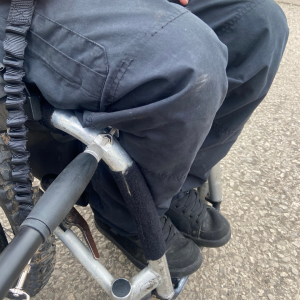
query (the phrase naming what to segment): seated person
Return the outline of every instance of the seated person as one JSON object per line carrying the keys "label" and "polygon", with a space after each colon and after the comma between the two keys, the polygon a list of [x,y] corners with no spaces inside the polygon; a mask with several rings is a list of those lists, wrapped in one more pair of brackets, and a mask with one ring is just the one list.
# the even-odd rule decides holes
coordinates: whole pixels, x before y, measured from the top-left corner
{"label": "seated person", "polygon": [[[172,3],[166,0],[88,0],[38,0],[31,27],[27,36],[28,42],[25,57],[26,82],[37,86],[47,101],[58,108],[84,111],[82,123],[85,127],[101,128],[112,126],[120,130],[120,142],[129,155],[137,162],[146,180],[156,205],[167,247],[166,255],[172,277],[181,277],[191,274],[200,267],[202,259],[199,247],[221,247],[229,241],[231,232],[229,222],[213,208],[201,202],[195,189],[201,186],[208,178],[211,168],[226,155],[238,137],[252,113],[268,93],[278,68],[288,37],[288,29],[286,19],[280,7],[272,0],[194,0]],[[101,162],[92,180],[93,191],[90,195],[89,203],[94,213],[97,228],[116,244],[136,266],[143,268],[146,264],[134,224],[107,166]],[[0,4],[0,42],[5,38],[6,21],[10,6],[10,0],[2,0]],[[4,49],[0,46],[0,60],[4,58]]]}

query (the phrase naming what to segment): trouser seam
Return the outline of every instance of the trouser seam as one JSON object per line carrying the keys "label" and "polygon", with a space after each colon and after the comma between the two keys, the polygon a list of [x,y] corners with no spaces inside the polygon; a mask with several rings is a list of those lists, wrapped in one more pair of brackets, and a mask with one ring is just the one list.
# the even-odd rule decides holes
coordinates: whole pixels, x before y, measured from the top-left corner
{"label": "trouser seam", "polygon": [[[129,61],[125,59],[123,59],[118,70],[112,83],[109,89],[108,99],[102,104],[101,105],[102,109],[104,106],[105,108],[109,105],[113,103],[117,100],[117,93],[122,81],[127,73],[127,71],[134,61],[135,60],[131,58]],[[168,25],[187,13],[191,13],[190,11],[186,10],[175,16],[170,20],[153,32],[151,34],[147,39],[144,39],[144,44],[146,44],[150,42],[151,38],[168,26]],[[137,55],[138,52],[139,54],[140,49],[135,50],[132,55]]]}
{"label": "trouser seam", "polygon": [[[32,51],[33,50],[29,48],[26,54],[32,57],[33,58],[39,59],[39,61],[58,75],[67,81],[71,84],[78,86],[94,98],[99,98],[99,95],[97,95],[88,90],[77,82],[73,80],[72,80],[66,76],[65,76],[58,71],[49,64],[42,58]],[[34,33],[35,32],[30,31],[31,33],[39,39],[46,43],[55,50],[72,61],[84,67],[85,66],[79,63],[75,60],[71,58],[65,54],[61,52],[51,45],[46,41],[39,36]],[[86,69],[90,70],[89,68]]]}
{"label": "trouser seam", "polygon": [[110,89],[109,97],[108,97],[107,101],[111,103],[111,102],[115,102],[114,101],[118,87],[128,69],[131,64],[132,64],[133,60],[132,58],[127,64],[126,61],[122,61],[122,63],[119,69],[116,74]]}
{"label": "trouser seam", "polygon": [[216,34],[219,36],[223,35],[224,34],[234,27],[243,17],[249,13],[256,7],[264,2],[266,0],[258,0],[251,4],[247,3],[243,9],[237,9],[236,14],[233,18],[227,21],[223,26],[216,30]]}
{"label": "trouser seam", "polygon": [[71,60],[82,66],[92,72],[98,75],[103,76],[107,76],[107,75],[109,68],[107,57],[107,53],[105,48],[101,45],[90,39],[67,27],[59,23],[54,20],[49,18],[42,14],[35,11],[35,15],[36,14],[57,25],[60,26],[66,30],[86,40],[100,48],[103,52],[105,56],[105,60],[104,60],[106,68],[107,73],[105,74],[106,73],[103,74],[92,69],[88,66],[70,57],[66,54],[62,52],[54,46],[46,41],[41,37],[35,33],[31,30],[29,31],[33,33],[37,36],[37,37],[46,42],[54,49],[59,52],[62,53]]}
{"label": "trouser seam", "polygon": [[153,36],[157,34],[157,33],[163,29],[168,25],[183,15],[187,13],[189,13],[191,12],[187,10],[182,13],[178,15],[165,24],[158,30],[151,34]]}

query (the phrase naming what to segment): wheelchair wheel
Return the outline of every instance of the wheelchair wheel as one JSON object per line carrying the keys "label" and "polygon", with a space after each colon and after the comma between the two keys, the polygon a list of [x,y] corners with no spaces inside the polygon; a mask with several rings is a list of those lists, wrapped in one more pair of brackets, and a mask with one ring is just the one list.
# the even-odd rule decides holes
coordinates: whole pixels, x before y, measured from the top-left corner
{"label": "wheelchair wheel", "polygon": [[[12,168],[11,161],[11,153],[7,146],[9,138],[5,133],[0,136],[0,206],[4,212],[0,211],[0,255],[18,230],[19,225],[22,223],[30,212],[31,208],[24,204],[20,204],[15,198],[14,183],[11,179]],[[56,255],[55,240],[53,235],[38,249],[31,261],[31,268],[23,288],[31,297],[35,296],[48,282],[54,269]],[[32,199],[35,204],[42,195],[42,191],[37,187],[32,187]],[[10,293],[6,296],[11,299],[18,299]]]}
{"label": "wheelchair wheel", "polygon": [[0,253],[2,253],[2,252],[8,244],[8,243],[5,233],[1,224],[0,222]]}

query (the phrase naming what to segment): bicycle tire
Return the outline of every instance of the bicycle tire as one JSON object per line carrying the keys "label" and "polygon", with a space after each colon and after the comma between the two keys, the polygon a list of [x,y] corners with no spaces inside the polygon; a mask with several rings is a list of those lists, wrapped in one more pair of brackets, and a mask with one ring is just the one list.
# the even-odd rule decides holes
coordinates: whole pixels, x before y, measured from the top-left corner
{"label": "bicycle tire", "polygon": [[[14,189],[15,185],[11,178],[12,170],[11,160],[12,154],[8,147],[9,137],[6,133],[0,135],[0,205],[4,212],[9,222],[13,232],[16,233],[20,224],[24,221],[30,212],[31,208],[24,205],[21,208],[15,197],[15,193]],[[54,269],[56,257],[56,248],[54,235],[52,235],[47,240],[38,250],[33,257],[31,261],[31,269],[28,275],[23,288],[32,298],[39,293],[49,280]],[[2,226],[0,228],[0,255],[8,243],[4,232]],[[32,200],[34,204],[39,200],[42,195],[42,191],[37,187],[32,187]],[[10,293],[6,296],[11,299],[18,299]],[[32,174],[30,179],[33,180]]]}
{"label": "bicycle tire", "polygon": [[8,244],[8,243],[5,233],[1,224],[0,222],[0,253],[2,253],[2,252],[6,247]]}

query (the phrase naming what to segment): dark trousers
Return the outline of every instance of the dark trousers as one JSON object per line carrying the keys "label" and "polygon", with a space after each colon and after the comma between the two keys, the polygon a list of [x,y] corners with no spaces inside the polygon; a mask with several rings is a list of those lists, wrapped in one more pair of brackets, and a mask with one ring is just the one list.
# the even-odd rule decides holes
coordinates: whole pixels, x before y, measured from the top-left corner
{"label": "dark trousers", "polygon": [[[83,126],[99,128],[111,126],[120,129],[120,143],[141,168],[160,214],[167,210],[171,200],[178,192],[201,186],[206,180],[212,167],[226,155],[241,132],[245,123],[268,92],[277,71],[288,37],[288,29],[285,17],[279,6],[272,0],[191,0],[187,8],[162,0],[88,0],[39,0],[28,39],[29,44],[26,53],[26,81],[35,84],[51,104],[59,108],[83,110]],[[93,187],[90,196],[90,205],[97,216],[123,234],[135,234],[135,226],[107,167],[101,163],[92,181]],[[0,41],[4,36],[4,28],[10,1],[2,0],[0,4]],[[0,59],[4,51],[0,46]]]}

